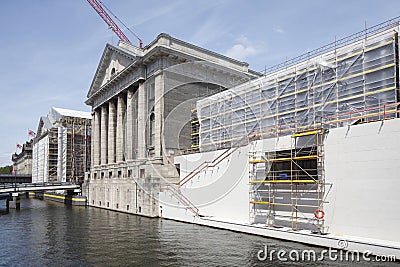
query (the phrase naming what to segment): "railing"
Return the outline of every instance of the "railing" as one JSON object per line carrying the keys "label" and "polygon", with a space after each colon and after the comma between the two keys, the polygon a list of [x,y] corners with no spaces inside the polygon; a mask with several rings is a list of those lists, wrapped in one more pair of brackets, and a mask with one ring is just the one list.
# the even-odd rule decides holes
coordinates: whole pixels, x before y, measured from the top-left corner
{"label": "railing", "polygon": [[166,184],[164,188],[162,188],[172,193],[173,196],[179,201],[196,216],[200,215],[199,214],[199,209],[187,198],[180,192],[178,188],[175,188],[175,185],[171,184]]}
{"label": "railing", "polygon": [[[351,125],[358,121],[365,123],[376,121],[382,121],[400,117],[400,102],[395,102],[397,103],[385,104],[385,105],[367,108],[331,115],[324,117],[323,121],[316,123],[313,125],[306,125],[298,126],[296,122],[289,123],[267,127],[253,131],[259,133],[258,135],[264,138],[269,137],[274,137],[277,135],[282,136],[280,135],[290,134],[294,132],[310,130],[317,129],[322,126],[325,128],[338,128],[333,125],[341,123],[343,124],[347,122],[351,122],[347,125]],[[326,127],[331,125],[333,127]],[[339,126],[342,127],[343,125]]]}
{"label": "railing", "polygon": [[30,191],[43,190],[46,190],[46,188],[48,188],[47,190],[61,189],[72,189],[79,188],[81,187],[77,184],[71,183],[64,183],[61,182],[57,183],[40,183],[20,184],[14,184],[16,183],[10,184],[6,184],[0,185],[0,190],[7,192]]}
{"label": "railing", "polygon": [[249,140],[251,140],[258,136],[259,135],[251,134],[252,135],[247,135],[239,141],[237,145],[226,150],[212,161],[213,162],[208,162],[206,161],[204,162],[193,170],[181,180],[180,179],[179,186],[181,187],[193,178],[198,174],[205,169],[210,167],[214,167],[224,160],[226,158],[237,150],[243,145],[247,144]]}
{"label": "railing", "polygon": [[2,184],[9,183],[32,183],[32,175],[26,174],[0,174],[0,183],[4,183]]}
{"label": "railing", "polygon": [[309,52],[288,60],[284,62],[271,67],[264,70],[260,72],[266,75],[289,67],[301,62],[320,55],[333,50],[344,46],[352,42],[358,41],[368,37],[372,35],[386,30],[399,25],[400,17],[399,16],[361,31],[341,39],[335,41],[331,43],[316,49]]}

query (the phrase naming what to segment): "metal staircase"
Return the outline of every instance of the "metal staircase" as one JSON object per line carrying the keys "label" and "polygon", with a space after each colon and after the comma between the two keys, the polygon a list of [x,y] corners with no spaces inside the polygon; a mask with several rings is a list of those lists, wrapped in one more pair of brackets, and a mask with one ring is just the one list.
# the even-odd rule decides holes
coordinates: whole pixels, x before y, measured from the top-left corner
{"label": "metal staircase", "polygon": [[242,137],[235,146],[233,146],[226,150],[212,161],[210,162],[205,161],[197,167],[182,179],[179,183],[179,187],[181,187],[205,169],[212,167],[214,167],[220,163],[236,151],[241,147],[248,144],[248,142],[260,136],[256,134],[252,134]]}
{"label": "metal staircase", "polygon": [[200,215],[199,214],[199,209],[187,198],[182,194],[175,184],[166,184],[162,189],[171,193],[171,197],[172,196],[180,203],[185,207],[185,209],[189,210],[196,216]]}
{"label": "metal staircase", "polygon": [[189,181],[194,177],[205,169],[216,166],[236,151],[241,147],[247,144],[251,141],[261,136],[257,134],[252,133],[245,136],[238,141],[236,145],[228,149],[221,154],[212,161],[210,162],[204,162],[201,164],[182,179],[178,184],[168,183],[164,185],[161,189],[168,192],[180,203],[182,203],[184,207],[192,212],[195,216],[199,216],[199,209],[186,197],[182,193],[180,189],[185,184]]}

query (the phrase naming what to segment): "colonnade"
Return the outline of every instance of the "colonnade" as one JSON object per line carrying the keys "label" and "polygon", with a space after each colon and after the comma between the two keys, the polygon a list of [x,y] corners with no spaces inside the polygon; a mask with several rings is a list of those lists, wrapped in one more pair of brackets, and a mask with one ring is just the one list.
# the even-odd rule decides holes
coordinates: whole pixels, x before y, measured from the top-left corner
{"label": "colonnade", "polygon": [[[109,164],[120,163],[138,158],[145,158],[145,134],[146,104],[145,90],[143,84],[140,84],[138,90],[138,102],[134,98],[134,89],[129,88],[124,92],[104,103],[100,106],[95,108],[92,114],[92,166],[96,166]],[[134,117],[137,113],[137,118]]]}

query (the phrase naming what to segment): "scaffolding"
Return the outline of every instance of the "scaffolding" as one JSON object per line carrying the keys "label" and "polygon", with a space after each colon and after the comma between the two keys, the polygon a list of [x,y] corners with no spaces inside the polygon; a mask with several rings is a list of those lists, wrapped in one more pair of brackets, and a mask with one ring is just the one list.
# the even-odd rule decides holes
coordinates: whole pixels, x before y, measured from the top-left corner
{"label": "scaffolding", "polygon": [[91,129],[91,121],[89,113],[80,112],[62,109],[52,108],[47,116],[41,117],[38,128],[37,135],[34,139],[33,144],[32,178],[34,182],[71,182],[82,183],[84,179],[84,173],[90,169]]}
{"label": "scaffolding", "polygon": [[[384,24],[365,31],[365,35],[354,35],[314,51],[305,57],[298,58],[289,66],[280,67],[262,77],[242,84],[222,92],[198,101],[192,113],[192,148],[202,152],[233,147],[237,141],[253,132],[263,141],[251,141],[249,148],[249,194],[250,210],[249,219],[251,223],[261,223],[277,227],[287,227],[293,230],[309,230],[322,233],[327,230],[324,224],[324,208],[331,186],[325,179],[324,156],[324,140],[330,128],[347,127],[357,124],[399,118],[399,79],[398,20],[394,23]],[[290,146],[277,145],[283,137],[291,139]]]}
{"label": "scaffolding", "polygon": [[199,150],[199,134],[200,126],[199,121],[197,118],[197,112],[195,108],[194,107],[191,111],[191,151],[194,152],[198,152]]}
{"label": "scaffolding", "polygon": [[197,148],[201,151],[210,151],[229,147],[236,141],[252,132],[257,131],[265,138],[286,135],[315,128],[322,123],[328,128],[341,127],[357,123],[362,123],[385,119],[395,118],[399,96],[398,83],[398,26],[392,26],[341,47],[335,47],[330,51],[301,62],[297,64],[240,85],[198,101],[196,107],[197,117],[192,120],[199,124],[199,131],[195,133],[198,137],[192,147]]}
{"label": "scaffolding", "polygon": [[60,179],[70,182],[82,183],[84,179],[84,173],[90,170],[90,167],[90,120],[76,117],[65,117],[58,122],[62,125],[65,143],[64,144],[60,144],[63,161],[58,165],[64,164],[65,168],[65,175]]}
{"label": "scaffolding", "polygon": [[321,232],[324,232],[324,219],[314,214],[318,211],[323,211],[328,190],[331,185],[326,183],[324,172],[324,147],[323,143],[326,132],[323,128],[310,131],[294,133],[291,137],[291,149],[279,151],[275,149],[264,153],[259,151],[254,150],[254,146],[249,149],[250,209],[250,222],[255,223],[265,223],[271,226],[287,226],[294,230],[305,229]]}

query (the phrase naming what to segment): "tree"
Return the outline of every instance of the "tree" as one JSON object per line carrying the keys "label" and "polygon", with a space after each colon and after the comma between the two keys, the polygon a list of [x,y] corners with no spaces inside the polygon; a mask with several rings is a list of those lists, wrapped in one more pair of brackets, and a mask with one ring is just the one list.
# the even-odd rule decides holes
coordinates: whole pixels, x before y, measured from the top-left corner
{"label": "tree", "polygon": [[5,165],[7,166],[0,167],[0,174],[11,174],[12,172],[12,165]]}

